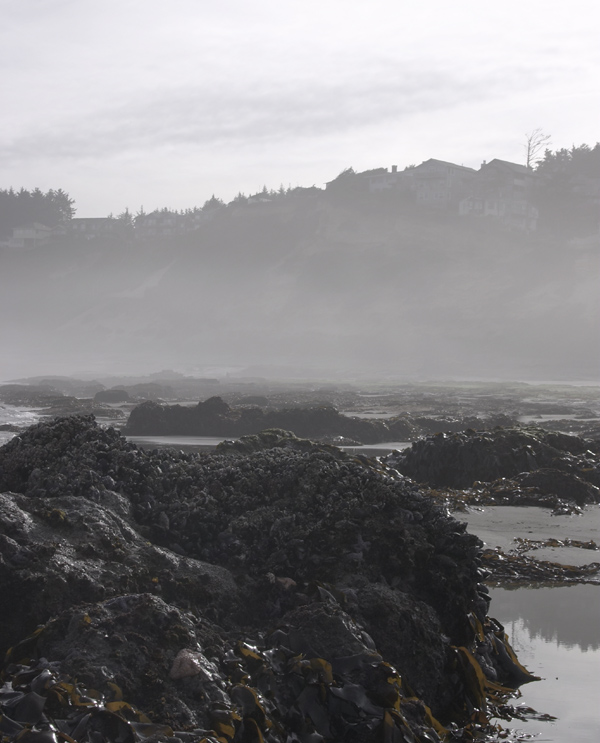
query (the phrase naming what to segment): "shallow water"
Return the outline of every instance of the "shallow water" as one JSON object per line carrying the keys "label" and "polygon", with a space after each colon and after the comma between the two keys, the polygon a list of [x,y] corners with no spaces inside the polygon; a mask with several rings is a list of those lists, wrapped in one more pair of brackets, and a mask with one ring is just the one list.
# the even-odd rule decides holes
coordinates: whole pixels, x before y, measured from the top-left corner
{"label": "shallow water", "polygon": [[[7,424],[21,427],[33,425],[38,422],[40,418],[39,411],[34,408],[4,405],[0,404],[0,425]],[[16,435],[13,431],[0,431],[0,446],[6,443]]]}
{"label": "shallow water", "polygon": [[223,437],[199,436],[126,436],[127,440],[145,449],[170,447],[179,449],[198,450],[204,450],[213,449],[220,443],[226,439]]}
{"label": "shallow water", "polygon": [[[552,515],[550,509],[532,506],[489,506],[473,509],[466,513],[453,513],[458,520],[467,522],[469,531],[479,536],[487,547],[492,549],[499,547],[506,553],[516,548],[518,538],[540,541],[551,539],[563,540],[568,539],[584,542],[594,541],[600,547],[600,505],[591,505],[586,507],[581,515]],[[539,560],[546,560],[566,565],[583,565],[600,561],[600,550],[585,549],[574,547],[545,547],[538,549],[527,550],[526,554]]]}
{"label": "shallow water", "polygon": [[580,417],[579,415],[571,413],[572,414],[547,414],[525,415],[517,417],[518,422],[526,424],[534,424],[543,425],[543,423],[547,421],[564,420],[570,420],[592,422],[596,422],[599,420],[597,416],[591,417]]}
{"label": "shallow water", "polygon": [[552,587],[507,589],[499,588],[490,589],[492,600],[489,614],[503,623],[521,663],[544,680],[522,686],[520,698],[514,704],[530,706],[540,713],[548,713],[558,719],[551,721],[536,720],[501,722],[502,726],[536,736],[534,740],[555,743],[596,743],[600,738],[600,718],[598,711],[600,696],[600,585],[573,585]]}
{"label": "shallow water", "polygon": [[393,441],[391,442],[383,442],[376,444],[368,444],[357,446],[341,446],[339,448],[348,453],[355,454],[363,454],[369,457],[388,455],[391,451],[402,450],[411,446],[413,442],[401,441]]}
{"label": "shallow water", "polygon": [[[224,440],[237,440],[233,438],[216,437],[204,436],[158,436],[128,436],[127,440],[146,449],[170,447],[191,451],[211,450]],[[370,457],[379,456],[409,447],[411,442],[385,442],[371,445],[349,446],[338,447],[345,451],[352,454],[363,454]]]}
{"label": "shallow water", "polygon": [[397,416],[398,412],[376,411],[365,412],[351,411],[340,411],[340,414],[346,417],[364,419],[373,419],[378,420],[389,419]]}

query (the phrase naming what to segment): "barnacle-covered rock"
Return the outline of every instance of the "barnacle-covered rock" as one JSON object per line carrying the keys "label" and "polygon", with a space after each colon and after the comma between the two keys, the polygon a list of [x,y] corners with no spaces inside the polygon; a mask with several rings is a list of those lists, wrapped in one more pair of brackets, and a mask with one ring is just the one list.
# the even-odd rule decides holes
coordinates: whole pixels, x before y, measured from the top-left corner
{"label": "barnacle-covered rock", "polygon": [[[557,433],[550,433],[535,427],[525,427],[510,429],[497,428],[492,431],[479,432],[472,430],[450,434],[440,433],[415,442],[410,448],[394,453],[387,458],[387,462],[405,475],[419,482],[438,487],[469,488],[477,481],[490,482],[502,478],[512,478],[521,473],[543,469],[550,469],[573,475],[595,486],[600,486],[600,461],[598,444],[575,436]],[[596,490],[587,492],[588,503],[597,500]]]}
{"label": "barnacle-covered rock", "polygon": [[[153,724],[176,729],[181,741],[225,741],[394,740],[415,736],[432,741],[446,734],[438,721],[468,723],[476,706],[484,712],[488,691],[483,674],[470,684],[474,668],[488,667],[490,676],[500,677],[498,646],[486,618],[487,604],[479,591],[481,543],[413,482],[373,460],[351,456],[281,431],[270,431],[197,457],[168,450],[144,452],[87,416],[52,421],[32,427],[0,449],[0,489],[6,490],[0,500],[0,591],[11,598],[3,617],[3,645],[13,645],[5,673],[34,677],[43,656],[51,662],[61,700],[80,684],[77,700],[90,696],[102,741],[123,741],[166,732],[134,726]],[[84,736],[87,723],[61,708],[62,732],[76,740]],[[215,416],[227,412],[215,401]],[[23,730],[5,731],[13,739]],[[47,735],[57,732],[48,721]]]}
{"label": "barnacle-covered rock", "polygon": [[126,520],[130,503],[125,497],[111,491],[102,491],[99,503],[69,495],[50,498],[30,497],[14,493],[0,493],[0,589],[9,602],[10,610],[4,611],[0,631],[0,653],[54,615],[81,602],[98,601],[120,595],[125,591],[148,591],[177,602],[182,607],[205,604],[210,607],[208,615],[225,623],[240,612],[238,590],[229,572],[224,568],[179,555],[149,543]]}

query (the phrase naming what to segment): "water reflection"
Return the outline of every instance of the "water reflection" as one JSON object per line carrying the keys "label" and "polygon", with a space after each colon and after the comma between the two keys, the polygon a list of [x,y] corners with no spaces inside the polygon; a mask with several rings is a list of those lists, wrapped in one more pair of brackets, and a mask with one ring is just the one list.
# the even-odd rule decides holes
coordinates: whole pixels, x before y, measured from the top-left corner
{"label": "water reflection", "polygon": [[516,728],[540,741],[556,743],[597,743],[600,737],[597,707],[600,696],[600,585],[576,585],[575,586],[507,589],[497,588],[489,590],[492,598],[490,614],[503,623],[520,660],[530,671],[544,679],[522,687],[522,697],[516,702],[557,717],[554,721],[531,720],[508,723],[502,723],[503,727]]}
{"label": "water reflection", "polygon": [[501,616],[509,617],[511,621],[521,620],[524,627],[533,639],[538,638],[568,648],[578,647],[584,652],[591,650],[597,651],[600,647],[600,587],[596,585],[578,585],[562,587],[539,587],[511,589],[494,589],[491,613],[502,622]]}

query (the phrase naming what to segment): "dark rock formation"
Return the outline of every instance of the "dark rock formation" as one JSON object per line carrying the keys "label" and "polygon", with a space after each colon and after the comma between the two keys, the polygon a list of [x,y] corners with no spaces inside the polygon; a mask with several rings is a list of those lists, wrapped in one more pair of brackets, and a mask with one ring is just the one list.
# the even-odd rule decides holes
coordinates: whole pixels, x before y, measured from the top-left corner
{"label": "dark rock formation", "polygon": [[600,488],[573,472],[563,471],[553,468],[541,468],[531,472],[521,473],[514,478],[519,488],[533,488],[543,495],[557,495],[567,501],[573,502],[579,506],[587,504],[600,502]]}
{"label": "dark rock formation", "polygon": [[99,390],[94,396],[94,401],[105,403],[115,403],[126,402],[130,399],[129,394],[126,390],[118,389]]}
{"label": "dark rock formation", "polygon": [[[537,486],[542,493],[552,493],[579,502],[598,502],[600,481],[600,444],[574,436],[557,433],[550,433],[538,428],[526,427],[479,432],[469,430],[462,433],[438,434],[416,442],[409,448],[389,456],[387,462],[403,474],[417,481],[436,487],[468,488],[479,482],[490,482],[503,478],[519,478],[523,486]],[[520,473],[532,473],[527,477]]]}
{"label": "dark rock formation", "polygon": [[404,415],[389,419],[366,419],[344,415],[331,405],[321,405],[273,409],[250,405],[231,407],[219,397],[212,397],[194,407],[175,405],[168,406],[148,401],[133,409],[123,432],[128,435],[186,435],[235,437],[258,433],[264,429],[277,428],[291,431],[297,436],[320,440],[338,437],[351,439],[363,444],[373,444],[388,441],[406,441],[438,431],[460,431],[470,427],[483,428],[510,420],[503,416],[495,416],[491,421],[477,418],[425,417],[414,418],[408,415]]}
{"label": "dark rock formation", "polygon": [[[91,417],[68,417],[32,427],[0,449],[0,587],[7,598],[0,630],[0,651],[12,646],[4,672],[2,732],[12,740],[36,717],[39,743],[54,743],[58,731],[75,740],[129,741],[176,732],[181,741],[278,741],[439,739],[440,723],[461,722],[472,735],[471,710],[486,707],[486,681],[513,684],[502,653],[504,632],[486,617],[489,600],[479,584],[481,543],[408,481],[370,461],[275,430],[197,457],[171,451],[142,452],[111,429],[100,429]],[[228,412],[220,401],[206,402],[216,417]]]}

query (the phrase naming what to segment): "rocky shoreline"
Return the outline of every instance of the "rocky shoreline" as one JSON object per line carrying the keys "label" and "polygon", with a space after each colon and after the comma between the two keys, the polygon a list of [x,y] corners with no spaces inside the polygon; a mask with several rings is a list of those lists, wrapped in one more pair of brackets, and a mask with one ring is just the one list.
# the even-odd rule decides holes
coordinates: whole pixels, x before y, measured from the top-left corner
{"label": "rocky shoreline", "polygon": [[467,740],[484,735],[516,686],[533,679],[514,657],[502,627],[489,617],[483,547],[428,489],[402,475],[400,465],[346,455],[335,447],[304,440],[284,431],[271,431],[220,446],[215,452],[191,455],[169,450],[144,451],[127,442],[116,430],[100,428],[91,416],[72,416],[34,425],[0,449],[0,584],[10,600],[5,610],[0,645],[6,654],[0,730],[10,740],[49,742],[159,740],[234,743],[250,741],[347,741]]}

